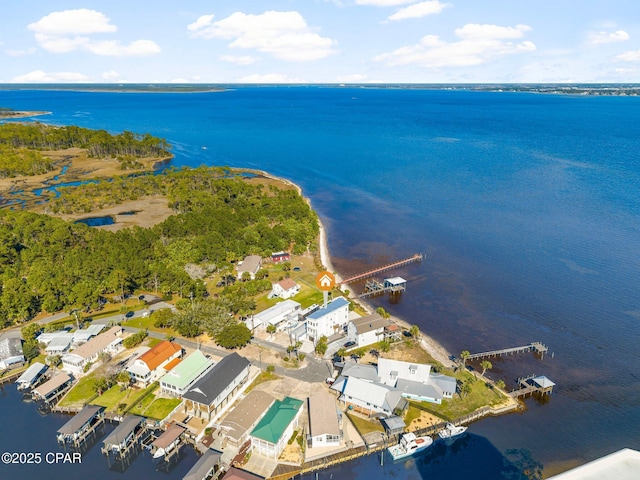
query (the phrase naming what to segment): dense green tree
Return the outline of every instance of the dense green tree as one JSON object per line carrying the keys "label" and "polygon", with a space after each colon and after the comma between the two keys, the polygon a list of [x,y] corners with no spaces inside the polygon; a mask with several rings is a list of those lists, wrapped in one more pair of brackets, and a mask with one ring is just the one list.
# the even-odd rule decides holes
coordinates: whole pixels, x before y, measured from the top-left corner
{"label": "dense green tree", "polygon": [[251,339],[251,331],[247,328],[245,324],[241,322],[225,326],[216,336],[215,339],[217,344],[223,347],[232,349],[241,347],[247,344]]}

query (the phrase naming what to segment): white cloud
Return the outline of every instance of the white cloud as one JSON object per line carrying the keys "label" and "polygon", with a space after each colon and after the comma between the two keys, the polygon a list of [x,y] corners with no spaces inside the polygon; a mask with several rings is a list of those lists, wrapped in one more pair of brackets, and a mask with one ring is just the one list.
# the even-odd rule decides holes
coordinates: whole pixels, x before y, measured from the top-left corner
{"label": "white cloud", "polygon": [[90,35],[117,32],[117,26],[110,23],[110,19],[100,12],[86,9],[78,9],[51,13],[38,21],[28,25],[28,29],[34,31],[36,40],[44,50],[54,53],[66,53],[78,50],[88,51],[97,55],[116,56],[142,56],[159,53],[161,49],[156,43],[150,40],[136,40],[126,45],[117,40],[95,40]]}
{"label": "white cloud", "polygon": [[17,83],[44,83],[67,82],[81,82],[90,80],[90,76],[75,72],[52,72],[48,73],[41,70],[37,70],[26,74],[17,76],[12,79],[12,82]]}
{"label": "white cloud", "polygon": [[199,20],[189,26],[193,36],[208,39],[219,39],[232,40],[229,48],[252,49],[269,54],[278,59],[290,61],[311,61],[320,59],[336,53],[334,48],[336,43],[333,39],[321,36],[308,26],[303,17],[296,11],[283,12],[273,11],[268,11],[258,15],[236,12],[228,17],[218,21],[209,23]]}
{"label": "white cloud", "polygon": [[102,78],[106,80],[116,80],[120,78],[121,77],[120,73],[114,70],[110,70],[110,71],[105,72],[102,74]]}
{"label": "white cloud", "polygon": [[615,57],[616,60],[630,62],[640,62],[640,50],[637,50],[633,51],[629,51],[619,55]]}
{"label": "white cloud", "polygon": [[449,43],[434,35],[427,35],[417,44],[405,46],[390,52],[381,54],[374,57],[375,61],[384,62],[390,66],[414,64],[432,68],[455,66],[467,66],[478,65],[499,57],[512,54],[535,51],[535,44],[530,41],[515,43],[508,40],[521,38],[531,28],[523,24],[515,27],[503,27],[495,25],[468,24],[454,31],[455,35],[461,40]]}
{"label": "white cloud", "polygon": [[591,33],[589,37],[588,43],[593,46],[610,43],[630,40],[629,34],[625,31],[621,30],[618,30],[614,32],[607,32],[603,31]]}
{"label": "white cloud", "polygon": [[288,76],[284,74],[253,74],[246,76],[242,77],[237,80],[240,83],[303,83],[307,83],[304,79],[293,78]]}
{"label": "white cloud", "polygon": [[208,15],[203,15],[199,17],[196,21],[188,25],[187,28],[190,31],[196,31],[206,27],[210,26],[214,17],[213,13]]}
{"label": "white cloud", "polygon": [[411,3],[415,0],[356,0],[356,5],[375,6],[381,7],[394,6],[403,5],[409,3]]}
{"label": "white cloud", "polygon": [[388,19],[394,21],[415,18],[419,18],[430,15],[442,13],[441,12],[446,8],[450,6],[450,4],[442,3],[438,0],[431,0],[414,4],[400,9],[395,13],[388,17]]}
{"label": "white cloud", "polygon": [[256,62],[256,58],[249,56],[223,55],[219,57],[220,60],[225,62],[243,66],[250,65]]}
{"label": "white cloud", "polygon": [[30,47],[30,48],[22,50],[15,50],[11,49],[5,50],[6,54],[13,57],[17,57],[26,55],[30,55],[36,53],[36,49],[32,47]]}
{"label": "white cloud", "polygon": [[109,23],[110,19],[100,12],[93,10],[81,9],[57,12],[53,12],[34,23],[28,25],[28,29],[40,34],[61,36],[70,35],[84,35],[96,33],[100,33],[113,32],[117,31],[117,27]]}
{"label": "white cloud", "polygon": [[137,40],[127,45],[123,45],[118,41],[111,41],[91,42],[84,45],[85,49],[97,55],[106,56],[145,56],[160,53],[161,49],[155,42],[148,40]]}

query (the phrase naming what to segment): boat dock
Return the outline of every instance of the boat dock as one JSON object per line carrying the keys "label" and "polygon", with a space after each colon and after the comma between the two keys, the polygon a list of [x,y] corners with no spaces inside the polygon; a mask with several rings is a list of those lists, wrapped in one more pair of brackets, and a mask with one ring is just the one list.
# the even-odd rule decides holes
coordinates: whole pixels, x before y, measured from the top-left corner
{"label": "boat dock", "polygon": [[414,263],[423,261],[424,256],[422,253],[417,253],[412,256],[399,261],[384,265],[380,267],[372,269],[363,273],[358,274],[345,279],[338,283],[338,285],[346,284],[362,280],[373,277],[380,273]]}
{"label": "boat dock", "polygon": [[366,298],[372,296],[381,295],[385,293],[389,293],[394,294],[404,292],[406,289],[406,280],[400,277],[385,278],[383,283],[375,279],[367,280],[365,286],[365,292],[359,295],[359,298]]}
{"label": "boat dock", "polygon": [[475,360],[484,358],[523,353],[529,352],[533,352],[541,355],[541,358],[548,351],[548,347],[540,342],[533,342],[524,346],[523,346],[491,351],[472,354],[466,357],[465,361]]}
{"label": "boat dock", "polygon": [[35,389],[32,393],[33,400],[43,400],[48,405],[55,402],[59,398],[66,393],[73,383],[73,378],[66,373],[60,373],[49,380]]}
{"label": "boat dock", "polygon": [[179,454],[180,449],[184,444],[184,435],[187,429],[181,425],[173,424],[168,427],[159,437],[152,442],[151,447],[155,458],[163,458],[167,464],[173,457]]}
{"label": "boat dock", "polygon": [[220,473],[220,461],[222,453],[212,449],[208,449],[199,459],[183,478],[182,480],[205,480],[211,478],[215,472]]}
{"label": "boat dock", "polygon": [[545,376],[529,375],[531,376],[522,377],[518,378],[517,383],[519,388],[509,393],[512,398],[524,397],[530,394],[537,393],[541,393],[542,395],[551,394],[555,383],[553,382]]}
{"label": "boat dock", "polygon": [[135,415],[125,415],[118,426],[113,431],[103,442],[102,453],[109,457],[113,453],[116,457],[124,463],[129,453],[139,447],[141,438],[146,431],[145,423],[146,419],[143,417]]}
{"label": "boat dock", "polygon": [[34,364],[30,366],[27,370],[22,373],[16,381],[18,391],[19,390],[23,390],[34,387],[38,383],[44,378],[44,374],[48,368],[47,366],[39,362],[35,362]]}
{"label": "boat dock", "polygon": [[87,405],[75,415],[64,425],[58,431],[57,440],[60,445],[71,445],[78,449],[88,437],[96,432],[97,428],[104,423],[104,414],[105,406]]}

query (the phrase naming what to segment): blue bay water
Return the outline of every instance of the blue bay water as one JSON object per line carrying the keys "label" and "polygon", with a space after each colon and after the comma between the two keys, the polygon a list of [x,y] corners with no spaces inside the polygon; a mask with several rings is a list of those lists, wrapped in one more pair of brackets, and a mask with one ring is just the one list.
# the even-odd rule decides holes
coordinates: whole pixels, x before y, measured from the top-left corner
{"label": "blue bay water", "polygon": [[[637,136],[640,125],[640,99],[631,97],[589,97],[461,91],[303,87],[244,87],[216,93],[156,94],[51,91],[0,91],[0,105],[20,110],[48,110],[54,113],[38,120],[118,131],[148,132],[166,138],[174,147],[173,166],[222,165],[259,168],[299,183],[326,225],[335,268],[343,275],[418,252],[425,253],[427,261],[395,272],[409,280],[408,290],[396,305],[383,298],[373,302],[416,325],[457,355],[461,350],[482,351],[542,341],[554,352],[542,361],[527,355],[494,360],[489,376],[510,383],[520,375],[545,374],[558,384],[552,396],[544,402],[527,399],[527,412],[484,420],[471,426],[472,440],[457,453],[448,451],[428,469],[429,478],[443,478],[450,466],[464,458],[479,461],[488,456],[485,447],[500,455],[513,448],[529,454],[549,472],[589,460],[624,447],[640,449],[640,382],[637,374],[640,312],[640,152]],[[379,466],[379,458],[369,457],[354,465],[323,472],[321,476],[371,475],[425,478],[427,470],[416,463]],[[481,478],[496,478],[494,469]]]}

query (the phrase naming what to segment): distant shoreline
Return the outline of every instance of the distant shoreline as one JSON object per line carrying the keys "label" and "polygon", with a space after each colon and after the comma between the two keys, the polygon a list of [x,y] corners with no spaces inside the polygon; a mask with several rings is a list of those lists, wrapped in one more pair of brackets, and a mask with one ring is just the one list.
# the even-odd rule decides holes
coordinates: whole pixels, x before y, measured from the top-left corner
{"label": "distant shoreline", "polygon": [[19,111],[7,110],[5,111],[0,111],[0,120],[7,119],[12,119],[32,117],[37,116],[48,115],[52,113],[48,111]]}

